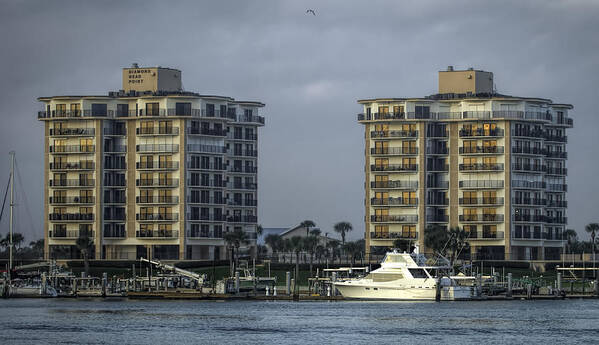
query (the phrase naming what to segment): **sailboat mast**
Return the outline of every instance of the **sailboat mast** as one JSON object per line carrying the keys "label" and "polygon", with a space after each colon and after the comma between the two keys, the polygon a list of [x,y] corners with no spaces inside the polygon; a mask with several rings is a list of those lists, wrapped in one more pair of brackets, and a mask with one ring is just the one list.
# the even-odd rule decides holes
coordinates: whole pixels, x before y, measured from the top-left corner
{"label": "sailboat mast", "polygon": [[14,217],[13,219],[14,199],[14,174],[15,152],[11,150],[10,154],[11,160],[10,183],[10,207],[9,230],[9,270],[12,270],[13,266],[13,223]]}

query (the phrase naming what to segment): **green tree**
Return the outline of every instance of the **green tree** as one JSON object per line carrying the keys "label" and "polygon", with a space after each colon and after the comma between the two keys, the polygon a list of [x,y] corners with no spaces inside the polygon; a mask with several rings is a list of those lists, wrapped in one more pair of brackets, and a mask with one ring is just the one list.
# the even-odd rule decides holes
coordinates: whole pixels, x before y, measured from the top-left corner
{"label": "green tree", "polygon": [[310,231],[310,235],[314,236],[318,236],[317,237],[321,235],[321,230],[319,229],[313,229]]}
{"label": "green tree", "polygon": [[457,226],[449,229],[448,236],[447,249],[450,255],[450,265],[453,267],[455,261],[459,255],[460,252],[469,246],[468,240],[470,233],[461,228]]}
{"label": "green tree", "polygon": [[353,227],[351,223],[344,221],[340,222],[339,222],[334,225],[334,231],[340,234],[341,234],[342,240],[342,244],[345,244],[345,240],[346,234],[347,233],[353,230]]}
{"label": "green tree", "polygon": [[89,260],[90,252],[93,251],[94,244],[92,239],[86,235],[82,235],[76,239],[76,246],[79,250],[84,261],[84,269],[86,276],[89,276]]}
{"label": "green tree", "polygon": [[42,258],[43,257],[44,245],[45,244],[44,239],[38,239],[40,240],[30,242],[30,246],[33,254],[38,258]]}
{"label": "green tree", "polygon": [[577,241],[577,232],[573,229],[566,229],[563,234],[564,238],[567,242],[567,248],[570,253],[573,253],[573,248]]}
{"label": "green tree", "polygon": [[599,231],[599,224],[597,223],[591,223],[587,225],[586,224],[585,231],[590,234],[593,257],[593,261],[595,261],[595,240],[596,236]]}
{"label": "green tree", "polygon": [[273,253],[273,255],[281,250],[282,242],[282,238],[277,234],[270,234],[266,236],[264,240],[265,242],[270,248]]}
{"label": "green tree", "polygon": [[294,294],[297,294],[299,283],[299,255],[304,249],[304,238],[303,238],[299,236],[293,236],[290,240],[290,244],[293,251],[295,255],[296,262],[295,273],[295,279]]}
{"label": "green tree", "polygon": [[257,224],[256,231],[257,235],[260,236],[261,236],[263,232],[263,228],[261,224],[259,224],[258,226]]}
{"label": "green tree", "polygon": [[337,240],[329,240],[326,244],[326,246],[329,251],[329,253],[331,257],[331,260],[334,264],[336,256],[337,257],[339,257],[339,241]]}
{"label": "green tree", "polygon": [[355,263],[356,258],[361,258],[363,254],[363,252],[364,244],[359,241],[355,241],[353,242],[348,242],[343,245],[344,250],[347,255],[349,256],[351,267],[356,264]]}
{"label": "green tree", "polygon": [[247,234],[243,230],[239,229],[235,229],[234,231],[226,232],[223,236],[223,238],[231,250],[231,254],[230,263],[232,262],[231,269],[231,276],[235,275],[235,272],[238,265],[238,259],[239,249],[242,244],[249,244],[249,238]]}
{"label": "green tree", "polygon": [[439,226],[435,225],[429,225],[424,232],[424,245],[433,251],[433,253],[443,256],[445,256],[447,248],[446,247],[449,238],[448,233],[445,229]]}
{"label": "green tree", "polygon": [[306,229],[306,236],[308,236],[310,231],[311,226],[312,227],[314,227],[317,225],[311,220],[305,220],[299,224]]}
{"label": "green tree", "polygon": [[315,236],[311,235],[309,236],[304,238],[303,241],[303,245],[306,252],[308,252],[310,260],[310,276],[312,276],[313,263],[313,259],[316,252],[316,250],[319,244],[319,238]]}

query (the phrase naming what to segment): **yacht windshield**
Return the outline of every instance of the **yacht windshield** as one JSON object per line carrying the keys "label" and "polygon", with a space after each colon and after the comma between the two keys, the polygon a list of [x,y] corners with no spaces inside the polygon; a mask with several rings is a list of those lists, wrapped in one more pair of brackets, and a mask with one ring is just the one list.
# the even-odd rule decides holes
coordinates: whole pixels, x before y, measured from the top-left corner
{"label": "yacht windshield", "polygon": [[408,269],[413,278],[429,278],[429,277],[426,272],[425,269],[421,268],[410,268]]}

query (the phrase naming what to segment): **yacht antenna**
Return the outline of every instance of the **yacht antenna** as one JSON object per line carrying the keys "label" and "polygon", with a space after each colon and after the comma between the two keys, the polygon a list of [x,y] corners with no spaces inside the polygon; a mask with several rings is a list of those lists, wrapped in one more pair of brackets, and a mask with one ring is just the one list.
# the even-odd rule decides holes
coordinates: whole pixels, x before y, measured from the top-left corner
{"label": "yacht antenna", "polygon": [[15,151],[10,151],[11,164],[10,179],[10,202],[9,207],[10,205],[9,228],[9,274],[13,267],[13,232],[14,210],[14,171],[15,155]]}

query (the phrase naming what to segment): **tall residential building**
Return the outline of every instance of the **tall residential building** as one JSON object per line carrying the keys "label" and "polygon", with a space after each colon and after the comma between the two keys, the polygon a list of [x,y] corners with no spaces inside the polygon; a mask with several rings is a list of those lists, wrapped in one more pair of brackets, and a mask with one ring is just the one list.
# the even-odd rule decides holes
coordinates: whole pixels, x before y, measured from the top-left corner
{"label": "tall residential building", "polygon": [[418,244],[424,249],[424,229],[435,224],[446,229],[458,226],[469,232],[469,243],[473,258],[507,260],[542,260],[559,259],[564,240],[563,235],[567,222],[566,212],[567,208],[566,130],[574,125],[568,114],[573,105],[553,103],[550,99],[508,96],[494,92],[493,73],[471,69],[457,72],[450,66],[447,71],[439,72],[439,93],[421,98],[381,98],[358,100],[364,109],[357,119],[365,127],[365,233],[367,254],[382,252],[398,239]]}
{"label": "tall residential building", "polygon": [[180,70],[159,67],[142,67],[123,68],[123,90],[105,95],[39,97],[45,108],[37,114],[45,126],[44,148],[44,200],[45,254],[47,258],[66,259],[81,257],[76,245],[77,237],[86,236],[94,240],[93,258],[113,260],[145,257],[167,260],[200,260],[225,259],[227,254],[223,237],[225,232],[241,229],[248,234],[251,244],[246,248],[251,255],[255,249],[257,221],[257,153],[258,127],[264,126],[264,118],[258,114],[264,104],[253,101],[237,101],[230,97],[207,95],[183,91]]}

